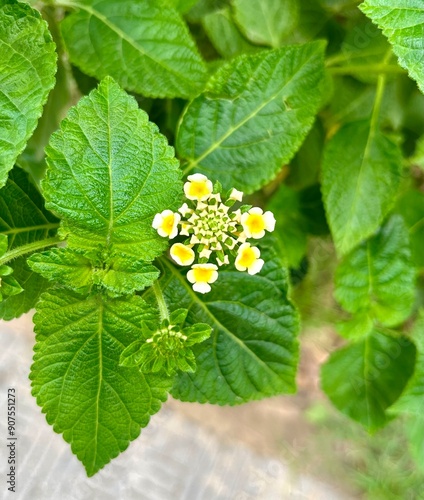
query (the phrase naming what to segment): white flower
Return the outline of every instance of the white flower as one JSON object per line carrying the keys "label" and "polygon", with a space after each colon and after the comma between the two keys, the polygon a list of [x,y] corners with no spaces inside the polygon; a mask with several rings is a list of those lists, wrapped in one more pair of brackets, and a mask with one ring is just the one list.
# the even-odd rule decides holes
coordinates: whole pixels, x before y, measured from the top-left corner
{"label": "white flower", "polygon": [[242,201],[243,193],[243,192],[236,190],[238,189],[233,188],[230,194],[228,199],[231,200]]}
{"label": "white flower", "polygon": [[247,238],[251,238],[258,239],[262,238],[265,234],[265,230],[269,231],[273,231],[275,227],[275,220],[274,216],[272,212],[268,211],[264,213],[262,209],[257,207],[253,207],[248,212],[241,215],[241,223]]}
{"label": "white flower", "polygon": [[156,214],[154,218],[152,223],[152,227],[157,230],[158,234],[163,237],[168,237],[172,239],[177,236],[178,232],[178,223],[180,222],[181,218],[180,214],[174,213],[170,210],[164,210],[163,212]]}
{"label": "white flower", "polygon": [[184,191],[187,198],[191,200],[205,201],[209,198],[213,191],[213,184],[207,177],[202,174],[195,174],[188,176],[188,181],[184,185]]}
{"label": "white flower", "polygon": [[193,290],[203,294],[207,293],[211,290],[210,283],[214,283],[218,277],[217,266],[213,264],[195,264],[187,274],[187,278],[189,282],[193,284]]}
{"label": "white flower", "polygon": [[195,256],[194,251],[190,247],[185,245],[181,243],[176,243],[171,246],[170,250],[170,254],[173,260],[178,264],[182,266],[187,266],[192,264],[194,260]]}
{"label": "white flower", "polygon": [[247,268],[247,272],[251,275],[258,273],[262,268],[264,264],[263,260],[259,258],[260,256],[260,251],[257,247],[253,247],[248,243],[244,243],[239,247],[237,256],[235,261],[235,265],[236,269],[240,271],[245,271]]}

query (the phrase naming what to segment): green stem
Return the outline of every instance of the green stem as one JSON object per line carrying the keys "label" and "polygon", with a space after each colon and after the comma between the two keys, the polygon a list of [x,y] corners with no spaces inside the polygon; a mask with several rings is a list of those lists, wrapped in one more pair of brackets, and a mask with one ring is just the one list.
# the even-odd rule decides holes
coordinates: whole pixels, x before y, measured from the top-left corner
{"label": "green stem", "polygon": [[[380,111],[382,101],[386,84],[387,78],[387,74],[381,73],[378,78],[377,85],[376,94],[370,124],[370,135],[373,135],[377,127]],[[386,55],[383,61],[383,66],[390,59],[391,55],[391,50]]]}
{"label": "green stem", "polygon": [[160,315],[161,321],[165,320],[165,319],[169,321],[169,312],[158,280],[153,284],[152,288],[154,292],[158,306],[159,311]]}
{"label": "green stem", "polygon": [[48,238],[43,240],[39,240],[16,248],[5,253],[0,259],[0,265],[5,264],[14,259],[24,255],[44,248],[50,246],[55,245],[61,241],[59,237],[55,236],[55,237]]}

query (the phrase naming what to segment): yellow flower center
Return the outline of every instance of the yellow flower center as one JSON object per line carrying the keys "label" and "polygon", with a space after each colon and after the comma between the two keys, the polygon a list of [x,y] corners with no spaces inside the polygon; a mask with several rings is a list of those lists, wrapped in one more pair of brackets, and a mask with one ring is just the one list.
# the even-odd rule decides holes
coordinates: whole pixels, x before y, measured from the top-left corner
{"label": "yellow flower center", "polygon": [[189,186],[188,195],[191,196],[198,198],[201,198],[205,196],[210,194],[210,191],[205,181],[191,181]]}
{"label": "yellow flower center", "polygon": [[213,269],[203,268],[195,268],[193,269],[194,273],[194,277],[197,283],[198,282],[203,282],[208,283],[211,279],[213,275],[214,270]]}
{"label": "yellow flower center", "polygon": [[162,226],[163,231],[167,233],[169,235],[172,233],[174,225],[174,218],[175,220],[174,214],[170,214],[172,215],[165,216],[163,219]]}
{"label": "yellow flower center", "polygon": [[254,234],[259,233],[265,229],[265,221],[263,216],[258,214],[249,214],[249,216],[246,221],[246,225],[251,233]]}
{"label": "yellow flower center", "polygon": [[250,247],[246,247],[248,248],[243,249],[237,260],[238,264],[241,266],[248,268],[255,262],[257,258],[252,248]]}
{"label": "yellow flower center", "polygon": [[172,251],[173,255],[180,259],[182,263],[188,262],[192,263],[191,262],[193,261],[194,253],[191,249],[187,247],[182,244],[177,244],[173,247]]}

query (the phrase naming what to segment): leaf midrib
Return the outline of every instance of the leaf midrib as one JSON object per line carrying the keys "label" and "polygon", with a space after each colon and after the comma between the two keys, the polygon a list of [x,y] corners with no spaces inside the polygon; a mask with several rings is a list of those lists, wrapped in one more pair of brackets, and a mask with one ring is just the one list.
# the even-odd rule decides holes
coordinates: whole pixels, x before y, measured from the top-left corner
{"label": "leaf midrib", "polygon": [[177,278],[187,291],[193,302],[200,306],[203,311],[208,315],[217,326],[223,330],[225,334],[238,345],[251,357],[259,364],[264,367],[271,377],[280,380],[280,376],[276,373],[262,360],[252,351],[235,335],[217,319],[209,309],[206,304],[197,297],[182,275],[176,271],[174,267],[165,259],[160,260],[164,263],[173,276]]}
{"label": "leaf midrib", "polygon": [[[308,58],[304,60],[302,64],[292,76],[279,91],[274,94],[268,99],[263,102],[246,117],[239,122],[235,126],[231,126],[228,131],[197,158],[189,162],[184,172],[184,174],[196,167],[200,162],[214,151],[229,137],[251,119],[255,117],[261,110],[277,98],[293,81],[302,69],[308,64],[310,60],[316,57],[317,53],[313,52]],[[245,86],[239,97],[243,95],[246,91],[246,86]],[[249,81],[253,78],[253,75]],[[221,98],[216,100],[222,100]]]}
{"label": "leaf midrib", "polygon": [[57,3],[61,5],[80,9],[87,12],[91,16],[95,17],[105,24],[110,30],[114,32],[123,40],[124,40],[142,55],[146,57],[170,73],[171,73],[179,79],[183,79],[187,82],[192,83],[191,77],[187,77],[182,73],[177,72],[175,69],[168,66],[162,61],[153,57],[151,54],[147,53],[139,43],[133,38],[128,35],[101,13],[90,6],[67,0],[59,0]]}

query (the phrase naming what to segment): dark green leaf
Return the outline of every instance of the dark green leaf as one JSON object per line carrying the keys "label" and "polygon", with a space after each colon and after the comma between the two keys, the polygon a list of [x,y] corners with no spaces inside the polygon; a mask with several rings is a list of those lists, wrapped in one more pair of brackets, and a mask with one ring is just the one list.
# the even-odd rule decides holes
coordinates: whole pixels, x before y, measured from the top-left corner
{"label": "dark green leaf", "polygon": [[242,55],[221,67],[209,82],[204,93],[191,102],[182,118],[177,139],[177,149],[181,157],[188,160],[187,171],[195,169],[214,179],[219,179],[225,189],[236,187],[246,192],[251,193],[270,181],[299,148],[313,123],[315,115],[322,100],[324,79],[323,56],[325,46],[323,42],[315,42],[301,46],[290,46],[271,51],[265,51],[252,55]]}
{"label": "dark green leaf", "polygon": [[402,157],[399,146],[389,137],[370,127],[370,120],[348,123],[341,128],[325,147],[322,168],[322,191],[328,219],[337,250],[341,254],[345,254],[376,231],[391,207],[399,186]]}
{"label": "dark green leaf", "polygon": [[390,420],[385,410],[397,400],[412,374],[415,360],[415,347],[405,336],[394,337],[375,330],[369,335],[360,341],[334,352],[322,367],[321,374],[321,384],[324,391],[336,407],[342,412],[354,420],[359,422],[371,432],[382,427]]}
{"label": "dark green leaf", "polygon": [[276,220],[276,226],[273,234],[276,239],[278,249],[281,257],[290,267],[297,268],[306,252],[307,244],[307,223],[303,215],[300,210],[300,203],[299,194],[295,191],[282,183],[279,189],[272,198],[270,204],[266,207],[274,213]]}
{"label": "dark green leaf", "polygon": [[[57,219],[44,208],[44,201],[38,190],[31,182],[28,175],[16,166],[10,173],[6,186],[0,190],[0,234],[8,239],[8,251],[51,237],[56,231],[59,224]],[[10,265],[14,270],[13,276],[24,290],[21,294],[9,297],[0,304],[0,318],[9,320],[19,316],[34,307],[41,293],[49,286],[48,282],[36,273],[32,272],[26,264],[26,255],[10,261]]]}
{"label": "dark green leaf", "polygon": [[55,45],[49,32],[46,23],[37,11],[26,5],[14,0],[0,0],[0,158],[0,187],[4,186],[8,174],[35,128],[48,94],[55,82],[56,62]]}
{"label": "dark green leaf", "polygon": [[62,33],[71,61],[89,75],[101,79],[109,75],[116,79],[124,88],[150,97],[188,97],[202,91],[206,77],[205,66],[183,20],[177,11],[169,7],[165,7],[159,0],[146,0],[134,2],[133,0],[64,0],[59,3],[77,10],[62,21]]}
{"label": "dark green leaf", "polygon": [[[414,327],[412,338],[414,341],[418,352],[415,367],[415,371],[406,388],[402,395],[390,410],[396,413],[412,413],[423,418],[424,385],[424,313],[422,312]],[[423,421],[420,425],[424,425]]]}
{"label": "dark green leaf", "polygon": [[166,300],[170,306],[176,305],[189,309],[186,325],[204,322],[214,329],[209,339],[193,347],[197,365],[197,372],[180,374],[172,391],[174,396],[184,401],[194,401],[233,405],[274,395],[293,392],[295,388],[295,378],[298,359],[298,347],[297,336],[299,325],[296,311],[287,297],[287,274],[272,251],[265,254],[266,263],[260,275],[253,276],[233,270],[220,270],[218,280],[213,286],[211,292],[201,297],[193,291],[186,279],[170,264],[166,263],[166,273],[162,280]]}
{"label": "dark green leaf", "polygon": [[335,297],[345,310],[353,314],[367,312],[376,320],[387,327],[395,326],[403,321],[409,316],[414,300],[415,293],[414,286],[415,273],[411,265],[408,235],[404,222],[400,216],[392,216],[376,235],[356,248],[342,260],[336,272],[335,283]]}
{"label": "dark green leaf", "polygon": [[168,242],[151,227],[155,214],[169,208],[177,208],[182,192],[178,162],[174,157],[174,152],[155,125],[148,121],[146,113],[139,109],[135,100],[129,96],[110,78],[106,78],[90,95],[81,99],[77,106],[70,110],[59,131],[53,134],[47,150],[48,174],[42,183],[48,207],[64,218],[64,232],[69,233],[68,241],[71,247],[96,251],[105,249],[110,253],[151,261],[166,248]]}
{"label": "dark green leaf", "polygon": [[409,231],[409,237],[411,246],[412,260],[415,266],[422,268],[424,267],[424,250],[423,246],[424,242],[424,193],[417,190],[409,190],[402,195],[397,201],[396,208],[396,212],[400,213],[404,219]]}
{"label": "dark green leaf", "polygon": [[129,299],[105,299],[97,295],[86,298],[61,289],[44,294],[37,307],[37,313],[34,318],[36,335],[35,355],[30,377],[32,381],[33,392],[47,419],[57,433],[62,433],[65,440],[71,444],[72,450],[83,463],[89,476],[93,475],[113,458],[128,447],[130,441],[134,440],[148,423],[151,415],[157,412],[167,396],[168,382],[161,377],[144,375],[137,370],[119,366],[120,355],[125,348],[141,336],[141,321],[156,315],[156,311],[149,308],[141,298],[135,296]]}

